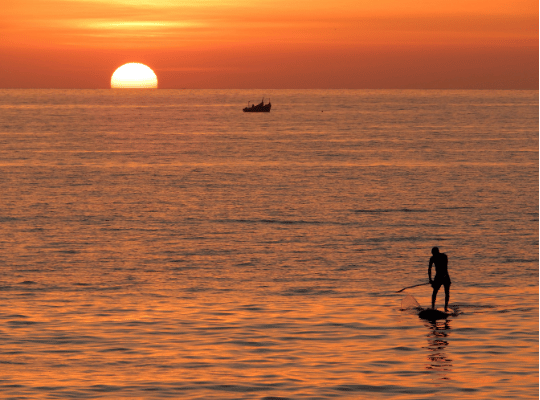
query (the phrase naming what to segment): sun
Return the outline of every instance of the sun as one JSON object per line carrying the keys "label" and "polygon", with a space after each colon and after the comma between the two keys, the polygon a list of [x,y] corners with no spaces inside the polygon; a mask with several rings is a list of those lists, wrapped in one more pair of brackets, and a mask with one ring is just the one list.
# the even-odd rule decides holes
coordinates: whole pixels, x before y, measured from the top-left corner
{"label": "sun", "polygon": [[138,63],[127,63],[116,69],[111,78],[111,88],[157,88],[157,77],[153,70],[144,64]]}

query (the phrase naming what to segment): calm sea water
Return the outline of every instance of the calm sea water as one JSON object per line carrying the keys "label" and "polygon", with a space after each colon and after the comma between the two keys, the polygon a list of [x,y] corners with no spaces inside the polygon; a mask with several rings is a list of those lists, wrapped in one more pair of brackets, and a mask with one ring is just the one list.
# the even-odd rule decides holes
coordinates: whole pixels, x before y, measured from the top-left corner
{"label": "calm sea water", "polygon": [[[370,91],[0,90],[0,397],[21,399],[107,398],[112,399],[467,399],[538,398],[538,91]],[[450,304],[456,315],[436,324],[419,319],[414,310],[402,309],[401,302],[408,292],[427,308],[432,291],[425,285],[397,294],[398,289],[426,281],[431,246],[437,246],[448,255],[452,286]],[[259,102],[262,96],[270,97],[273,107],[270,114],[245,114],[241,111],[248,101]],[[442,309],[443,294],[436,304]]]}

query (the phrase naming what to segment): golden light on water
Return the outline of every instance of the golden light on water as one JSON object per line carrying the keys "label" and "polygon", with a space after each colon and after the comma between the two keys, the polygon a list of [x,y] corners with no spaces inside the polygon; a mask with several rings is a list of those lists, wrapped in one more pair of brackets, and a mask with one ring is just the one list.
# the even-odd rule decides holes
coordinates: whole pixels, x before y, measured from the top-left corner
{"label": "golden light on water", "polygon": [[157,77],[153,70],[144,64],[138,63],[127,63],[116,69],[111,78],[111,88],[157,88]]}

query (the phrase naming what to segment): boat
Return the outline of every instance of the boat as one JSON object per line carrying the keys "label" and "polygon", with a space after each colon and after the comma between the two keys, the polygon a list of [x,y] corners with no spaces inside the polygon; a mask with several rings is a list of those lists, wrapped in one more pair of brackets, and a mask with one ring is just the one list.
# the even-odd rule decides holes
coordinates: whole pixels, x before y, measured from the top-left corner
{"label": "boat", "polygon": [[264,104],[264,98],[263,98],[261,103],[257,104],[258,105],[252,104],[251,107],[249,106],[250,102],[248,102],[248,106],[243,109],[244,112],[270,112],[271,107],[271,103],[270,101],[266,104]]}

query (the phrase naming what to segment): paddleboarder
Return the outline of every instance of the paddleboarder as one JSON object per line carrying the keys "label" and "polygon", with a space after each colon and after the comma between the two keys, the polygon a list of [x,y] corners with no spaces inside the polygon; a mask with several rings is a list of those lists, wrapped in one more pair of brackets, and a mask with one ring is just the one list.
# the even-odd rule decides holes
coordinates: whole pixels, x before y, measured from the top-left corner
{"label": "paddleboarder", "polygon": [[[428,271],[429,281],[433,289],[432,300],[432,309],[435,309],[435,305],[437,294],[441,286],[444,285],[445,293],[445,312],[448,312],[448,306],[450,295],[450,289],[451,281],[448,272],[448,259],[445,253],[440,253],[438,247],[432,247],[432,257],[430,258]],[[434,281],[431,274],[433,264],[435,268],[436,273]]]}

